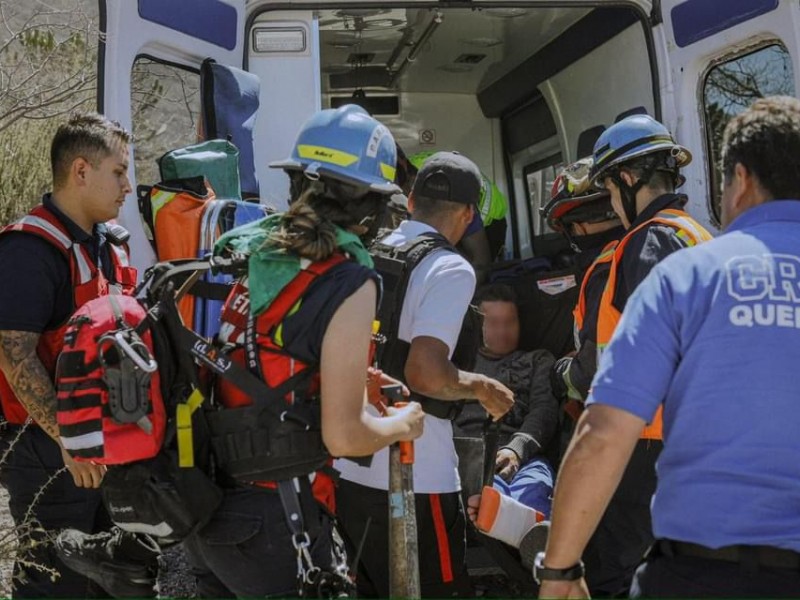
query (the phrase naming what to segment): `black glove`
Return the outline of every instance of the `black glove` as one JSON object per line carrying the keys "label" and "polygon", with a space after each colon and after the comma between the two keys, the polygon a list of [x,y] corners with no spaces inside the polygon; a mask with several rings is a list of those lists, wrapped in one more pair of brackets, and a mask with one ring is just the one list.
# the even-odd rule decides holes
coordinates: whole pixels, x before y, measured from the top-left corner
{"label": "black glove", "polygon": [[568,355],[557,360],[552,367],[550,374],[550,381],[553,394],[556,398],[561,399],[567,397],[568,387],[564,379],[571,366],[573,358]]}

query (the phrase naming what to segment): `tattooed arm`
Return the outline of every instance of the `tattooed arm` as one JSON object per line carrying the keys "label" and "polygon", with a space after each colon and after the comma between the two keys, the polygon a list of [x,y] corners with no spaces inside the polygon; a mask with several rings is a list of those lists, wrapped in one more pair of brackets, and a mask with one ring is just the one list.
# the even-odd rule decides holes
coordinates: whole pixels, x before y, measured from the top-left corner
{"label": "tattooed arm", "polygon": [[54,440],[59,441],[58,427],[56,420],[56,393],[51,378],[35,352],[41,334],[31,332],[13,331],[0,331],[0,367],[14,392],[33,420]]}
{"label": "tattooed arm", "polygon": [[61,448],[63,458],[78,487],[98,487],[106,467],[85,463],[77,463],[68,455],[61,445],[56,417],[56,392],[51,378],[35,351],[41,334],[32,332],[14,331],[0,331],[0,366],[16,396],[25,408],[33,421],[45,431]]}

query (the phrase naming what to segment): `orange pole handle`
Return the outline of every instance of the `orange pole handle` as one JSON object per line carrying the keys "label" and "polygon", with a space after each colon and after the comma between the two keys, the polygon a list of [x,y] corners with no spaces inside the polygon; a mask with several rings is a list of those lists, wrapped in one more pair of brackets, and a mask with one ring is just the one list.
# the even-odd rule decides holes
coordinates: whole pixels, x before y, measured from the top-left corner
{"label": "orange pole handle", "polygon": [[[414,445],[413,441],[402,441],[398,442],[400,450],[400,464],[410,465],[414,464]],[[400,408],[405,406],[409,403],[405,401],[401,401],[399,402],[394,402],[393,406]]]}

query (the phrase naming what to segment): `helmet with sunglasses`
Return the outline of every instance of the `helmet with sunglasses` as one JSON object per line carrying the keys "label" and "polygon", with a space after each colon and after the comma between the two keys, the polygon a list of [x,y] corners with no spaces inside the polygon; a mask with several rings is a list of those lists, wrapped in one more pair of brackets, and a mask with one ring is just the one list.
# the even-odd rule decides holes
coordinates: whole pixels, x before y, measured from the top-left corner
{"label": "helmet with sunglasses", "polygon": [[388,129],[372,117],[361,107],[354,105],[345,105],[339,108],[321,110],[311,117],[301,128],[290,157],[285,160],[271,163],[270,167],[283,169],[289,172],[302,172],[308,179],[315,180],[322,179],[327,184],[340,185],[346,196],[360,196],[367,192],[389,195],[402,192],[394,182],[396,165],[396,147],[394,139]]}
{"label": "helmet with sunglasses", "polygon": [[565,232],[569,224],[575,222],[596,222],[614,219],[616,215],[611,205],[609,193],[605,190],[599,190],[593,186],[589,176],[593,162],[592,158],[583,158],[565,167],[556,178],[552,186],[551,199],[540,211],[551,229],[561,233]]}
{"label": "helmet with sunglasses", "polygon": [[602,187],[604,179],[614,168],[638,158],[657,153],[663,153],[666,162],[665,167],[676,170],[688,165],[692,159],[691,153],[684,147],[678,144],[665,126],[648,115],[637,114],[625,118],[611,126],[602,133],[595,144],[593,152],[594,164],[591,171],[591,180],[598,187]]}

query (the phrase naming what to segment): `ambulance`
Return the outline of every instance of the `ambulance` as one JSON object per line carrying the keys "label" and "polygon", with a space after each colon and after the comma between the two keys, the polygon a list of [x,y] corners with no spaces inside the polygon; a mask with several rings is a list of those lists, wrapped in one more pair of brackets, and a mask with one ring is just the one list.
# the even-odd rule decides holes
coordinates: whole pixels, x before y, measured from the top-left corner
{"label": "ambulance", "polygon": [[[703,224],[716,227],[719,215],[719,151],[724,123],[760,95],[796,94],[800,4],[790,0],[558,0],[446,2],[407,1],[165,0],[100,0],[101,42],[98,65],[98,109],[135,132],[130,174],[133,185],[156,183],[155,159],[168,150],[195,142],[200,112],[240,101],[202,93],[199,68],[208,59],[255,75],[257,99],[251,139],[244,142],[242,173],[255,181],[258,199],[279,209],[286,207],[289,179],[267,165],[288,156],[299,127],[315,111],[352,102],[359,104],[388,126],[407,155],[429,150],[456,150],[470,157],[509,199],[506,259],[551,255],[564,242],[540,217],[539,209],[545,202],[558,167],[589,154],[601,131],[626,115],[645,112],[664,122],[679,142],[691,150],[695,158],[685,171],[689,212]],[[154,261],[153,251],[145,236],[135,201],[128,201],[120,220],[131,231],[134,262],[141,268]]]}
{"label": "ambulance", "polygon": [[[288,196],[288,177],[268,165],[289,156],[300,126],[316,111],[356,102],[386,125],[406,154],[454,149],[471,158],[508,200],[506,244],[502,258],[517,263],[555,256],[567,247],[563,236],[549,229],[541,214],[559,167],[591,154],[594,143],[606,128],[628,115],[646,113],[661,121],[693,155],[680,191],[688,196],[687,210],[703,225],[716,230],[720,214],[720,148],[725,124],[759,97],[778,94],[796,96],[799,83],[794,64],[800,55],[800,3],[794,0],[490,0],[461,1],[393,0],[99,0],[101,34],[98,70],[98,110],[121,123],[136,135],[129,174],[135,188],[158,182],[157,157],[209,135],[198,126],[202,115],[242,112],[243,134],[230,140],[239,147],[242,188],[251,199],[284,210]],[[124,207],[119,221],[131,231],[132,262],[142,270],[156,260],[133,197]],[[545,280],[559,294],[580,284],[580,279],[565,277]],[[210,64],[232,70],[215,85],[204,83]],[[548,322],[548,306],[537,307],[536,318]]]}

